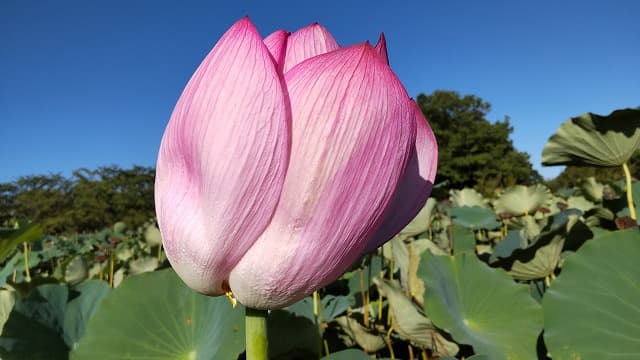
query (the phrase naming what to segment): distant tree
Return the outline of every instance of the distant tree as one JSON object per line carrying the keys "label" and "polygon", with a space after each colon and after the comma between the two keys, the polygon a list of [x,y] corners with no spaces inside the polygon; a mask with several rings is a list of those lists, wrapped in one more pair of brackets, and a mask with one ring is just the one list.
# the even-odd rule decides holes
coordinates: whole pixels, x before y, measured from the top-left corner
{"label": "distant tree", "polygon": [[155,172],[154,168],[136,166],[131,169],[122,169],[115,166],[94,169],[80,169],[73,172],[71,178],[68,179],[59,174],[25,176],[12,183],[0,184],[0,225],[13,219],[25,219],[37,222],[42,225],[46,233],[53,234],[94,231],[111,226],[116,222],[122,221],[132,228],[139,226],[154,216],[153,184]]}
{"label": "distant tree", "polygon": [[17,188],[15,184],[9,183],[2,183],[0,186],[0,227],[11,226],[10,221],[14,219],[15,215],[15,196]]}
{"label": "distant tree", "polygon": [[[598,182],[603,183],[609,183],[615,181],[624,179],[624,175],[622,169],[619,167],[609,167],[605,168],[601,167],[592,167],[586,166],[582,167],[578,166],[567,166],[557,177],[547,182],[550,188],[555,191],[564,188],[570,188],[577,185],[583,179],[590,177],[595,177]],[[632,176],[636,178],[640,178],[640,152],[636,152],[630,159],[628,165]]]}
{"label": "distant tree", "polygon": [[462,96],[457,92],[439,90],[429,95],[421,94],[417,97],[417,102],[434,131],[439,147],[438,169],[436,183],[447,182],[447,188],[473,187],[485,194],[489,194],[498,189],[518,184],[542,181],[540,174],[533,169],[527,153],[517,151],[509,137],[513,130],[508,118],[492,123],[485,118],[490,110],[490,104],[474,94]]}
{"label": "distant tree", "polygon": [[13,201],[14,208],[13,213],[16,219],[24,219],[38,222],[45,229],[51,233],[60,233],[71,226],[71,222],[67,215],[67,210],[71,204],[68,194],[72,186],[71,181],[58,174],[42,175],[23,176],[13,183],[15,190]]}

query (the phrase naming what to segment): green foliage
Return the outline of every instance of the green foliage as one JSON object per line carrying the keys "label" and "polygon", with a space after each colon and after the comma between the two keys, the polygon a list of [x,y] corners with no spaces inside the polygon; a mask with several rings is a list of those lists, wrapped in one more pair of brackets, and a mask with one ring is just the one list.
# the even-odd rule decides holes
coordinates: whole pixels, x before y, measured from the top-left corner
{"label": "green foliage", "polygon": [[628,359],[636,358],[640,351],[640,287],[637,282],[640,277],[640,269],[637,264],[637,257],[640,252],[640,234],[637,229],[614,232],[595,238],[565,260],[561,274],[546,293],[543,301],[545,321],[544,339],[554,359],[603,359],[607,358]]}
{"label": "green foliage", "polygon": [[42,230],[39,224],[18,224],[19,228],[15,229],[0,231],[0,263],[4,262],[8,256],[10,256],[17,246],[21,244],[31,242],[39,239],[42,235]]}
{"label": "green foliage", "polygon": [[163,270],[130,277],[105,300],[89,323],[86,335],[71,354],[71,359],[115,359],[134,358],[157,359],[236,359],[244,347],[244,312],[242,307],[232,309],[228,300],[223,297],[212,298],[197,293],[188,288],[172,270]]}
{"label": "green foliage", "polygon": [[[546,359],[548,350],[554,358],[605,358],[622,353],[637,354],[638,320],[637,256],[640,237],[636,223],[626,216],[629,212],[624,183],[575,178],[572,188],[552,193],[543,185],[510,186],[536,178],[526,155],[516,151],[508,139],[511,129],[507,120],[491,124],[485,118],[490,106],[477,97],[438,92],[419,99],[441,143],[442,177],[451,184],[474,186],[484,194],[470,188],[449,191],[450,199],[430,199],[414,220],[376,253],[367,254],[339,279],[290,307],[272,311],[267,318],[271,359],[321,358],[332,359],[382,358],[499,359],[503,358]],[[0,226],[0,328],[0,355],[3,359],[130,358],[163,359],[223,358],[244,358],[243,307],[233,309],[225,297],[210,298],[190,291],[170,268],[162,249],[161,235],[152,217],[153,211],[153,169],[102,168],[95,171],[79,170],[68,180],[58,175],[25,177],[9,184],[0,184]],[[48,236],[42,236],[38,227],[11,228],[21,216],[42,222]],[[634,183],[633,203],[640,204],[640,183]],[[626,233],[613,231],[630,226]]]}
{"label": "green foliage", "polygon": [[[549,187],[554,191],[557,191],[563,188],[571,188],[575,186],[579,186],[581,181],[590,177],[594,177],[597,182],[604,183],[608,183],[622,179],[624,175],[621,167],[606,167],[584,166],[577,166],[569,165],[556,177],[548,182]],[[636,152],[629,160],[628,164],[631,173],[635,178],[640,178],[640,152]]]}
{"label": "green foliage", "polygon": [[22,177],[11,183],[0,184],[0,224],[7,223],[12,219],[21,218],[28,219],[41,225],[46,233],[53,234],[88,232],[102,229],[121,221],[133,229],[154,216],[153,190],[154,176],[154,169],[145,167],[136,166],[130,169],[122,169],[115,167],[103,167],[96,170],[81,169],[73,172],[71,178],[67,179],[58,174],[52,175],[38,175]]}
{"label": "green foliage", "polygon": [[417,102],[428,120],[435,134],[439,148],[439,158],[436,182],[447,182],[451,188],[473,187],[484,194],[491,194],[495,189],[511,186],[517,183],[528,183],[541,180],[540,176],[531,166],[528,154],[516,150],[509,137],[513,130],[508,119],[492,123],[485,118],[491,109],[489,103],[474,95],[461,96],[455,91],[436,91],[430,95],[420,94],[417,98]]}
{"label": "green foliage", "polygon": [[590,113],[586,113],[568,120],[550,137],[542,152],[542,164],[546,166],[555,165],[569,165],[607,167],[620,166],[628,161],[640,145],[640,109],[617,110],[606,116]]}
{"label": "green foliage", "polygon": [[463,253],[454,257],[446,256],[435,256],[425,252],[419,270],[419,276],[425,281],[425,312],[433,321],[435,325],[448,331],[456,341],[471,345],[477,353],[489,355],[493,359],[529,359],[535,357],[537,337],[542,330],[542,309],[530,296],[527,287],[515,283],[508,275],[500,270],[492,269],[478,260],[473,254]]}

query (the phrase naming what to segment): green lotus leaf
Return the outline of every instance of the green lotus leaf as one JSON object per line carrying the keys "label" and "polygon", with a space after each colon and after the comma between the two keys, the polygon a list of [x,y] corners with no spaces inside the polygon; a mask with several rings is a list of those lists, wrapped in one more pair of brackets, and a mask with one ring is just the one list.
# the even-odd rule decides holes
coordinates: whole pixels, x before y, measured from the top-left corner
{"label": "green lotus leaf", "polygon": [[437,352],[442,355],[456,355],[459,350],[458,345],[450,341],[436,328],[431,320],[425,316],[421,309],[417,308],[408,297],[405,296],[402,290],[387,280],[379,278],[373,278],[380,292],[387,297],[393,321],[393,329],[406,338],[413,344],[418,347],[424,347]]}
{"label": "green lotus leaf", "polygon": [[12,275],[14,270],[16,270],[19,264],[24,264],[22,263],[23,255],[17,251],[13,256],[6,261],[3,266],[0,270],[0,286],[4,286],[8,278]]}
{"label": "green lotus leaf", "polygon": [[493,210],[475,206],[471,207],[467,206],[460,207],[452,206],[451,211],[452,221],[456,224],[472,230],[485,229],[494,229],[500,226],[500,223],[496,221],[496,216]]}
{"label": "green lotus leaf", "polygon": [[284,310],[274,310],[269,313],[267,321],[267,327],[269,359],[273,360],[304,359],[318,359],[320,356],[320,345],[322,340],[318,331],[316,324],[311,320],[303,316],[298,316]]}
{"label": "green lotus leaf", "polygon": [[116,233],[124,233],[124,230],[125,232],[127,228],[127,224],[125,222],[119,221],[120,222],[116,222],[113,226],[113,231]]}
{"label": "green lotus leaf", "polygon": [[[353,296],[344,296],[324,295],[319,303],[319,321],[325,322],[329,322],[331,321],[340,315],[346,312],[349,307],[353,306],[355,302]],[[313,310],[313,298],[309,296],[300,301],[289,306],[284,309],[299,316],[303,316],[312,321],[316,320]]]}
{"label": "green lotus leaf", "polygon": [[154,257],[144,257],[131,261],[129,264],[129,268],[130,274],[135,275],[155,270],[159,265],[158,259]]}
{"label": "green lotus leaf", "polygon": [[371,360],[370,356],[360,350],[354,349],[348,349],[333,353],[321,359],[324,360]]}
{"label": "green lotus leaf", "polygon": [[534,217],[529,215],[524,216],[511,218],[506,220],[506,225],[507,223],[509,229],[517,230],[521,230],[524,237],[529,240],[532,240],[542,232],[542,228],[541,224],[536,221]]}
{"label": "green lotus leaf", "polygon": [[540,184],[530,186],[518,185],[506,189],[493,204],[496,213],[509,213],[518,216],[528,214],[532,214],[542,207],[550,207],[553,197],[549,189],[545,186]]}
{"label": "green lotus leaf", "polygon": [[523,234],[524,231],[520,230],[510,230],[502,241],[499,242],[493,249],[489,262],[492,263],[498,260],[510,257],[513,252],[518,249],[525,248],[528,244],[526,237]]}
{"label": "green lotus leaf", "polygon": [[127,246],[123,244],[119,244],[116,249],[115,253],[116,259],[125,262],[132,258],[134,254],[134,250],[129,246]]}
{"label": "green lotus leaf", "polygon": [[233,310],[226,297],[207,297],[188,288],[178,277],[172,269],[167,269],[129,277],[106,297],[88,325],[86,334],[71,354],[71,359],[151,359],[236,359],[244,349],[244,310],[241,305]]}
{"label": "green lotus leaf", "polygon": [[640,252],[640,233],[636,228],[624,231],[610,232],[589,241],[575,253],[566,257],[561,273],[545,294],[543,301],[545,329],[544,340],[554,360],[573,359],[636,359],[640,353],[640,290],[638,283],[640,274],[637,257]]}
{"label": "green lotus leaf", "polygon": [[570,119],[561,125],[554,135],[550,137],[542,152],[542,166],[562,165],[593,166],[603,167],[620,166],[629,160],[640,144],[640,109],[624,109],[617,110],[606,116],[588,113]]}
{"label": "green lotus leaf", "polygon": [[471,207],[475,206],[479,207],[488,208],[489,207],[488,202],[479,192],[472,188],[466,188],[459,190],[455,190],[453,189],[449,192],[452,203],[454,206],[461,207],[466,206]]}
{"label": "green lotus leaf", "polygon": [[453,254],[458,254],[463,252],[467,252],[474,253],[476,246],[476,238],[474,232],[471,230],[463,227],[459,225],[453,225],[448,232],[449,237],[450,237],[449,241],[453,246]]}
{"label": "green lotus leaf", "polygon": [[77,284],[84,280],[88,278],[89,274],[89,269],[87,264],[85,260],[80,256],[76,254],[69,262],[66,266],[64,270],[64,278],[67,283],[72,284]]}
{"label": "green lotus leaf", "polygon": [[5,290],[0,290],[0,335],[5,323],[7,321],[15,303],[15,294],[13,291]]}
{"label": "green lotus leaf", "polygon": [[64,317],[69,291],[67,285],[51,284],[44,284],[36,287],[24,297],[16,298],[14,306],[5,324],[0,340],[0,355],[2,359],[9,360],[30,359],[55,360],[68,358],[68,348],[63,339],[63,327]]}
{"label": "green lotus leaf", "polygon": [[429,198],[422,209],[416,216],[398,235],[402,239],[414,236],[422,233],[428,230],[432,220],[432,214],[437,202],[434,198]]}
{"label": "green lotus leaf", "polygon": [[[550,217],[544,232],[534,238],[532,243],[528,244],[520,239],[520,247],[515,247],[516,242],[515,238],[501,246],[496,246],[496,254],[491,265],[505,268],[516,280],[531,280],[543,278],[552,274],[558,265],[561,258],[562,251],[567,250],[575,251],[588,239],[593,236],[591,232],[579,218],[579,211],[572,208]],[[507,256],[504,255],[510,249],[511,253]]]}
{"label": "green lotus leaf", "polygon": [[531,280],[543,278],[552,274],[558,265],[561,255],[565,240],[563,236],[554,236],[549,243],[542,245],[536,248],[532,247],[531,250],[534,250],[531,258],[523,261],[516,258],[508,272],[517,280]]}
{"label": "green lotus leaf", "polygon": [[566,201],[568,205],[568,208],[581,210],[582,212],[586,212],[591,209],[595,207],[595,204],[584,197],[582,196],[570,196]]}
{"label": "green lotus leaf", "polygon": [[68,346],[73,349],[84,335],[86,331],[86,327],[89,320],[94,314],[103,300],[109,293],[111,289],[105,281],[95,280],[87,280],[73,287],[71,293],[74,297],[68,302],[64,315],[63,324],[63,338]]}
{"label": "green lotus leaf", "polygon": [[488,355],[491,359],[536,359],[536,340],[542,329],[543,317],[541,306],[529,295],[529,288],[517,283],[503,270],[490,268],[476,258],[473,254],[463,253],[454,257],[448,256],[434,256],[425,251],[421,260],[419,274],[426,286],[424,310],[436,326],[449,332],[457,342],[471,345],[476,353]]}
{"label": "green lotus leaf", "polygon": [[158,228],[154,225],[150,225],[145,228],[144,234],[144,238],[147,244],[151,246],[157,246],[161,244],[162,240],[160,232]]}
{"label": "green lotus leaf", "polygon": [[14,229],[2,233],[0,239],[0,263],[4,262],[15,250],[17,246],[21,244],[21,243],[34,241],[40,239],[42,235],[42,229],[40,225],[36,224],[20,224],[19,228],[14,230]]}
{"label": "green lotus leaf", "polygon": [[349,339],[366,351],[371,353],[386,347],[386,343],[383,335],[379,333],[375,333],[371,330],[363,326],[355,319],[346,315],[338,317],[334,320],[340,327],[343,333],[347,335]]}
{"label": "green lotus leaf", "polygon": [[598,203],[602,202],[604,189],[604,185],[600,183],[593,177],[589,177],[584,179],[579,183],[579,187],[583,195],[590,201]]}

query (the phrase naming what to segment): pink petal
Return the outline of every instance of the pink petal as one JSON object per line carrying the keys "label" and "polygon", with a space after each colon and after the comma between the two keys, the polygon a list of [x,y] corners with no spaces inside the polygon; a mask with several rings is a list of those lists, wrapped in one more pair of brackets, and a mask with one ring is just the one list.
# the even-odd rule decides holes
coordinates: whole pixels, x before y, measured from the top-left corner
{"label": "pink petal", "polygon": [[326,28],[317,23],[315,23],[293,33],[288,39],[286,55],[284,66],[285,73],[299,63],[309,58],[329,52],[340,48],[336,41]]}
{"label": "pink petal", "polygon": [[187,285],[200,292],[215,295],[223,293],[223,284],[231,270],[264,230],[271,219],[279,198],[287,167],[290,147],[290,108],[283,78],[253,24],[246,18],[234,24],[223,36],[197,69],[184,90],[174,110],[162,140],[157,165],[155,190],[156,210],[166,252],[173,267]]}
{"label": "pink petal", "polygon": [[403,86],[370,45],[364,44],[339,50],[312,58],[300,64],[285,75],[290,94],[293,120],[291,158],[282,195],[271,224],[230,274],[230,285],[238,300],[245,305],[256,308],[277,308],[293,303],[340,276],[360,255],[380,224],[408,163],[410,154],[415,142],[416,128],[412,106],[407,100]]}
{"label": "pink petal", "polygon": [[417,127],[416,141],[409,164],[397,190],[392,204],[388,210],[384,220],[376,234],[367,246],[365,252],[370,252],[389,240],[409,223],[423,207],[428,198],[434,183],[437,168],[438,152],[437,143],[433,132],[419,107],[414,101],[410,100],[415,109],[415,119]]}
{"label": "pink petal", "polygon": [[278,69],[282,72],[284,65],[287,44],[287,40],[290,34],[283,30],[279,30],[267,36],[264,40],[264,43],[275,60],[278,66]]}
{"label": "pink petal", "polygon": [[386,39],[384,35],[384,33],[381,33],[379,37],[378,43],[376,44],[375,49],[377,52],[388,65],[390,63],[389,62],[386,43]]}

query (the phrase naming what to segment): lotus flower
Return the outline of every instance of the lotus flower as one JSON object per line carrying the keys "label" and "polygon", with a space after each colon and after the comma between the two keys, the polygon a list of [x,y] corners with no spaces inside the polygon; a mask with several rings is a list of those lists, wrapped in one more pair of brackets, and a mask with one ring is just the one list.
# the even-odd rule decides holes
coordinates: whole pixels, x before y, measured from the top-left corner
{"label": "lotus flower", "polygon": [[279,30],[263,40],[247,17],[233,25],[209,53],[191,78],[178,101],[163,136],[158,157],[155,190],[156,209],[164,246],[171,265],[188,286],[207,295],[233,294],[240,303],[256,309],[273,309],[288,306],[336,279],[360,256],[387,241],[416,215],[429,195],[435,175],[437,148],[434,136],[422,113],[388,65],[385,40],[383,35],[375,48],[367,43],[341,48],[327,30],[317,23],[291,34]]}

